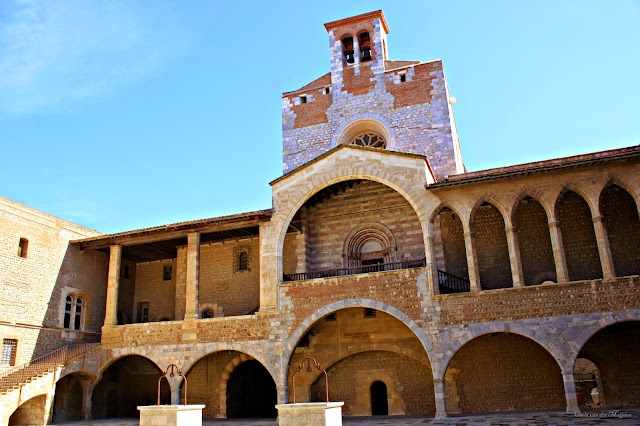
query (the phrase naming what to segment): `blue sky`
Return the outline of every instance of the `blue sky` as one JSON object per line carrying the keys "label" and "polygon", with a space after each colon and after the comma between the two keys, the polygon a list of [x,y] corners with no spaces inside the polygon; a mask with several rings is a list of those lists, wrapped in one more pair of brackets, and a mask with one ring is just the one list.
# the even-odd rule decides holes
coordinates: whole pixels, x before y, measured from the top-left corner
{"label": "blue sky", "polygon": [[470,1],[301,1],[239,2],[135,0],[89,1],[58,1],[0,0],[0,143],[3,159],[0,169],[0,195],[102,232],[113,232],[271,207],[271,189],[268,182],[281,175],[281,93],[300,87],[329,71],[328,40],[323,23],[382,8],[390,25],[388,47],[390,59],[426,61],[443,58],[451,94],[457,98],[455,112],[465,164],[470,171],[640,144],[640,0]]}

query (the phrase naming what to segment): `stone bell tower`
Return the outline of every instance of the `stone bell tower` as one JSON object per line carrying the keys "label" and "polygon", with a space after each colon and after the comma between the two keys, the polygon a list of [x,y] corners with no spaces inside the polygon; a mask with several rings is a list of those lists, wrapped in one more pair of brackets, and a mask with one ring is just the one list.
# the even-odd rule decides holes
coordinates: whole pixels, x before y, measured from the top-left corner
{"label": "stone bell tower", "polygon": [[283,158],[283,172],[288,172],[341,145],[356,145],[384,150],[422,155],[426,157],[436,179],[464,172],[453,112],[454,101],[449,94],[442,61],[388,60],[387,41],[389,27],[382,11],[378,10],[324,24],[329,36],[330,55],[330,72],[297,90],[284,93],[282,98]]}

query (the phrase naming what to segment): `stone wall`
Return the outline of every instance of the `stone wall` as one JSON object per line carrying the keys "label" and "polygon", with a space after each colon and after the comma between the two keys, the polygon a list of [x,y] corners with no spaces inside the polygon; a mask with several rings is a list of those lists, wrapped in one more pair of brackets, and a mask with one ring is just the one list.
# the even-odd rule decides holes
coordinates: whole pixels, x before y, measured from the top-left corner
{"label": "stone wall", "polygon": [[[432,374],[429,367],[407,356],[391,352],[371,351],[356,354],[345,358],[328,370],[330,401],[344,401],[343,414],[347,416],[371,416],[371,384],[378,380],[386,383],[389,415],[434,415],[435,409]],[[325,388],[324,378],[320,377],[313,385],[311,391],[313,401],[323,401]]]}
{"label": "stone wall", "polygon": [[497,333],[480,337],[466,344],[451,360],[445,378],[445,383],[448,413],[480,413],[485,412],[563,409],[565,405],[564,388],[561,372],[557,363],[546,350],[532,341],[521,336],[502,333]]}
{"label": "stone wall", "polygon": [[441,319],[444,324],[467,324],[481,322],[547,317],[582,314],[640,308],[640,276],[614,280],[600,280],[538,286],[503,290],[472,295],[468,294],[448,295],[440,297]]}
{"label": "stone wall", "polygon": [[[362,181],[315,205],[302,208],[307,210],[302,216],[308,218],[304,226],[308,240],[306,255],[310,271],[333,269],[348,267],[345,263],[344,246],[351,231],[358,227],[369,224],[385,226],[393,234],[397,248],[391,256],[397,261],[424,259],[424,242],[420,225],[414,210],[402,196],[386,186],[370,181]],[[293,249],[285,247],[285,252],[289,252]]]}
{"label": "stone wall", "polygon": [[[90,230],[0,197],[0,298],[3,307],[0,311],[0,339],[17,339],[18,343],[15,363],[20,364],[64,345],[80,340],[95,341],[104,317],[106,273],[108,260],[104,254],[95,252],[81,252],[68,244],[73,239],[99,235],[96,231]],[[82,297],[85,304],[80,331],[63,331],[64,307],[67,293]],[[27,239],[26,253],[19,254],[20,239]]]}

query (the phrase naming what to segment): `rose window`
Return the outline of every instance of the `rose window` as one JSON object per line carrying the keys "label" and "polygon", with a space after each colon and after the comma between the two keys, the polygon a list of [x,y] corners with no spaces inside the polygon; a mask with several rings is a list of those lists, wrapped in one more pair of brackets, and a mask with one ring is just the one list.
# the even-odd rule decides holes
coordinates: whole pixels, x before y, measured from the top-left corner
{"label": "rose window", "polygon": [[358,134],[351,139],[350,144],[368,147],[379,148],[386,148],[386,142],[384,138],[380,135],[374,132],[369,131],[365,131]]}

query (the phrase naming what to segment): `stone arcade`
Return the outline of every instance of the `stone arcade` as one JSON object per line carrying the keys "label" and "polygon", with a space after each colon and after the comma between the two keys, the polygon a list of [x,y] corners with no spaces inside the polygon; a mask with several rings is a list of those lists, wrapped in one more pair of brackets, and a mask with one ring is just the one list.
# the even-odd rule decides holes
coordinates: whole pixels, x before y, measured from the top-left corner
{"label": "stone arcade", "polygon": [[[602,407],[640,405],[640,295],[639,146],[474,172],[465,171],[442,62],[395,61],[388,59],[386,40],[389,29],[381,10],[325,24],[330,42],[330,72],[303,87],[282,95],[283,175],[272,182],[273,206],[265,210],[104,235],[0,198],[0,335],[3,341],[0,387],[0,424],[42,424],[57,420],[135,416],[137,406],[155,404],[158,373],[172,362],[178,364],[188,379],[189,404],[205,404],[203,417],[276,417],[275,405],[288,402],[293,393],[290,370],[311,355],[328,371],[332,401],[344,401],[344,416],[423,415],[442,417],[462,413],[551,409],[575,410],[595,404],[590,392],[596,387]],[[323,401],[321,376],[302,376],[295,389],[298,402]],[[178,404],[183,389],[176,384],[163,388],[162,403]]]}

